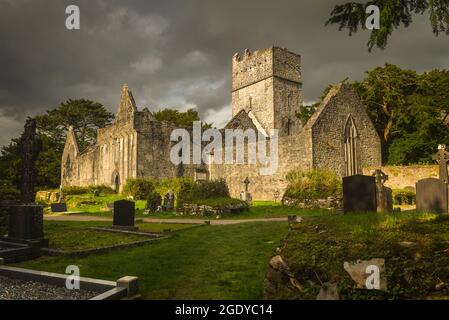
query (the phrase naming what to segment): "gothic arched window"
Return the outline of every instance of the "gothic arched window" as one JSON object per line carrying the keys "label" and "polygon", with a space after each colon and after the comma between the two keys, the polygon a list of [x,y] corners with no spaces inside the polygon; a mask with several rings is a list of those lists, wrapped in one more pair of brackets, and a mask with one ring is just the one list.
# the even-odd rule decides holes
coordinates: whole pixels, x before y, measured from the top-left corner
{"label": "gothic arched window", "polygon": [[350,176],[358,174],[357,151],[357,132],[353,118],[349,116],[345,126],[344,140],[345,162],[346,176]]}

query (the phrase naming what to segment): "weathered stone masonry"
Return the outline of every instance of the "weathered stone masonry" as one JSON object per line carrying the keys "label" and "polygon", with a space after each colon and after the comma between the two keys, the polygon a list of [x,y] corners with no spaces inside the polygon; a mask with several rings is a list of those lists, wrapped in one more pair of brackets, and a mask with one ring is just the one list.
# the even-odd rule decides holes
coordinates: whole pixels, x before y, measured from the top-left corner
{"label": "weathered stone masonry", "polygon": [[[301,56],[281,48],[273,47],[255,52],[246,50],[241,57],[238,53],[233,57],[232,70],[232,105],[233,117],[224,129],[254,129],[269,135],[271,129],[279,129],[278,149],[279,165],[276,174],[261,177],[259,169],[266,164],[215,164],[207,165],[209,177],[213,179],[223,178],[227,181],[232,196],[237,197],[244,188],[243,180],[248,176],[251,182],[248,188],[254,199],[273,200],[275,192],[282,196],[287,184],[286,175],[292,169],[327,168],[342,176],[362,173],[363,167],[379,167],[381,163],[380,139],[366,112],[363,104],[353,88],[345,84],[340,84],[332,88],[313,116],[304,125],[295,115],[302,106]],[[99,130],[96,144],[80,153],[73,130],[69,130],[62,160],[62,185],[95,185],[104,184],[120,190],[128,178],[141,177],[168,178],[180,176],[194,177],[194,171],[202,165],[183,165],[181,169],[170,162],[170,150],[174,143],[170,142],[170,133],[176,128],[172,123],[155,121],[148,109],[138,111],[132,95],[127,86],[124,85],[116,118],[113,124]]]}

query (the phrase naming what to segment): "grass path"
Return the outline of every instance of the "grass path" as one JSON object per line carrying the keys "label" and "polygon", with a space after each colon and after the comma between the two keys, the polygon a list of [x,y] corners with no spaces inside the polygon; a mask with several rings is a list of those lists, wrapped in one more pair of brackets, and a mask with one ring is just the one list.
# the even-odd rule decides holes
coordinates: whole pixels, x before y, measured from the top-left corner
{"label": "grass path", "polygon": [[68,265],[79,265],[82,276],[111,280],[115,280],[126,275],[139,276],[141,292],[144,299],[261,299],[263,281],[270,256],[288,230],[288,222],[256,222],[228,225],[220,225],[186,229],[177,232],[168,239],[133,249],[126,249],[80,258],[54,257],[44,257],[37,260],[25,262],[19,265],[22,267],[51,272],[63,273]]}
{"label": "grass path", "polygon": [[[245,223],[252,222],[272,222],[287,221],[287,217],[281,218],[265,218],[243,219],[221,219],[217,220],[197,219],[184,219],[186,218],[178,219],[150,218],[141,218],[142,222],[153,223],[162,223],[185,224],[203,224],[207,221],[210,221],[210,224],[215,225],[224,225]],[[50,221],[112,221],[112,218],[106,217],[91,216],[81,215],[46,215],[44,219]]]}

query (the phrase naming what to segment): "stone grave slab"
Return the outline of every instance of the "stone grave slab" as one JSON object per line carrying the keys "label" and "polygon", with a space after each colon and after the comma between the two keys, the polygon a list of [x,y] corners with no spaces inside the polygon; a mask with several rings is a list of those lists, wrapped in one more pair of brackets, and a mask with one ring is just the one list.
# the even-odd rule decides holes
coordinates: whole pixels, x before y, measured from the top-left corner
{"label": "stone grave slab", "polygon": [[67,207],[66,203],[53,203],[49,206],[51,207],[51,211],[54,213],[67,212]]}
{"label": "stone grave slab", "polygon": [[133,201],[125,200],[119,200],[114,202],[113,217],[113,227],[131,230],[136,230],[135,223],[135,204]]}
{"label": "stone grave slab", "polygon": [[375,178],[371,176],[358,175],[343,177],[343,198],[344,212],[377,212],[376,187]]}
{"label": "stone grave slab", "polygon": [[416,184],[416,207],[418,211],[436,213],[448,213],[448,185],[445,181],[438,179],[430,178],[419,180]]}

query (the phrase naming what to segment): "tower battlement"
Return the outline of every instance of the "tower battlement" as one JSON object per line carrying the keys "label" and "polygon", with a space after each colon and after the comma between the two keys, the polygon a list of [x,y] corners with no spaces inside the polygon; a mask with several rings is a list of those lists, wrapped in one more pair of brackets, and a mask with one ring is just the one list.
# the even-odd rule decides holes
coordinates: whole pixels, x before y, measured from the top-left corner
{"label": "tower battlement", "polygon": [[274,47],[251,52],[247,49],[244,50],[243,54],[237,53],[234,56],[232,62],[232,90],[235,91],[271,77],[276,77],[291,81],[296,83],[301,84],[301,56],[292,52],[291,52],[284,48]]}

